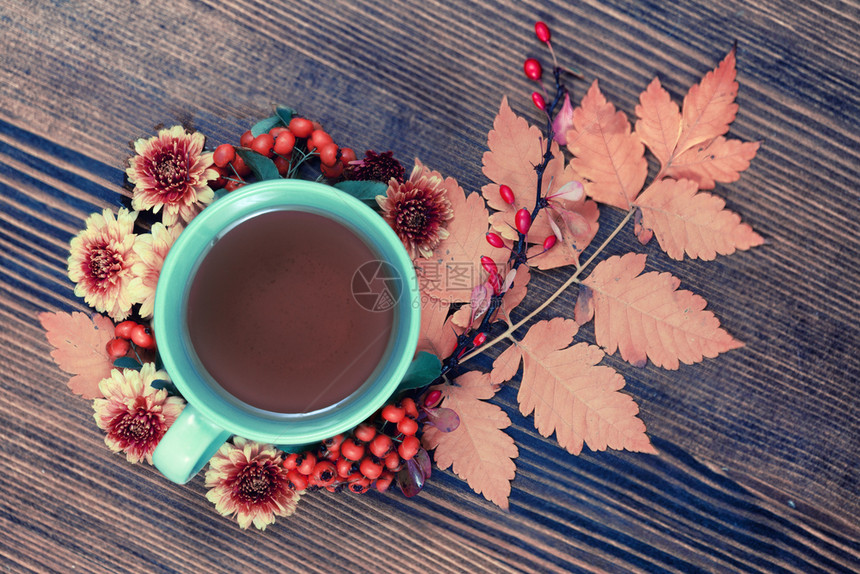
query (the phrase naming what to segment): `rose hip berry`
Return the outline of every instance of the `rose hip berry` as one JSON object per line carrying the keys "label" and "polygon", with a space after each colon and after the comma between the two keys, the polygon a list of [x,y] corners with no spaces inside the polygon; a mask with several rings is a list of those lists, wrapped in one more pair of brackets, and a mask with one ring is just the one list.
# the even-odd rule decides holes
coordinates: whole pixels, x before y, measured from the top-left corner
{"label": "rose hip berry", "polygon": [[233,146],[229,144],[222,144],[217,147],[213,153],[213,163],[220,168],[226,167],[235,157],[235,150]]}
{"label": "rose hip berry", "polygon": [[151,349],[155,348],[155,340],[149,327],[142,325],[138,325],[131,331],[131,341],[138,346],[145,349]]}
{"label": "rose hip berry", "polygon": [[533,92],[531,96],[533,102],[536,107],[544,112],[546,108],[546,103],[544,97],[538,92]]}
{"label": "rose hip berry", "polygon": [[550,235],[544,240],[543,245],[544,250],[548,250],[554,246],[557,240],[557,239],[555,235]]}
{"label": "rose hip berry", "polygon": [[534,81],[540,81],[542,74],[542,67],[540,63],[537,59],[533,58],[525,59],[524,66],[524,72],[526,76],[530,79]]}
{"label": "rose hip berry", "polygon": [[512,205],[515,201],[514,193],[510,187],[502,183],[499,188],[499,192],[501,197],[507,204]]}
{"label": "rose hip berry", "polygon": [[549,29],[547,25],[541,21],[535,22],[535,33],[540,42],[549,43],[551,38],[551,34]]}
{"label": "rose hip berry", "polygon": [[531,214],[526,208],[522,208],[518,210],[515,216],[515,224],[518,231],[522,234],[527,234],[530,228],[531,224]]}
{"label": "rose hip berry", "polygon": [[130,351],[131,345],[127,339],[116,337],[118,338],[111,339],[106,345],[106,351],[111,359],[114,360],[118,358],[123,357]]}
{"label": "rose hip berry", "polygon": [[502,248],[504,247],[504,242],[502,238],[497,234],[493,232],[488,232],[486,235],[487,242],[493,247]]}

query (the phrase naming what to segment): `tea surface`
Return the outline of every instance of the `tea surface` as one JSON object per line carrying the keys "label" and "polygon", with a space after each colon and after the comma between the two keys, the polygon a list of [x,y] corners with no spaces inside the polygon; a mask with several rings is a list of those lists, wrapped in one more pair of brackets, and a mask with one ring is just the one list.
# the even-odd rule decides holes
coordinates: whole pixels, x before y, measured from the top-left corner
{"label": "tea surface", "polygon": [[380,362],[388,346],[394,319],[394,310],[370,311],[359,305],[352,293],[352,278],[359,266],[378,258],[355,233],[333,220],[314,214],[297,211],[271,211],[241,223],[218,240],[199,266],[189,293],[187,322],[192,345],[209,373],[229,393],[248,404],[265,410],[288,413],[307,412],[334,404],[358,389]]}

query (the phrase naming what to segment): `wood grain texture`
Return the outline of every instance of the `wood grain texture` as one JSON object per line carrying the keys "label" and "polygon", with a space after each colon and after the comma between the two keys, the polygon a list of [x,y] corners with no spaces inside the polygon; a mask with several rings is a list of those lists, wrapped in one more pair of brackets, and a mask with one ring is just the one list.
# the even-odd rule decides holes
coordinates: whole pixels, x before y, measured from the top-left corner
{"label": "wood grain texture", "polygon": [[[860,78],[857,3],[836,0],[678,3],[606,1],[399,2],[277,2],[121,0],[91,3],[25,0],[0,4],[0,359],[0,532],[0,567],[10,572],[173,572],[340,571],[363,572],[848,572],[860,570],[860,505],[858,303],[860,248],[856,215],[860,174]],[[123,203],[122,172],[132,139],[151,135],[154,125],[187,121],[208,135],[210,146],[234,140],[276,102],[292,105],[356,149],[391,150],[408,165],[414,156],[473,191],[487,183],[480,168],[488,131],[503,94],[517,112],[535,119],[528,99],[532,86],[520,71],[524,56],[547,57],[531,31],[536,18],[549,22],[559,59],[583,72],[588,81],[574,85],[576,101],[594,77],[608,99],[631,116],[639,94],[656,75],[676,101],[738,42],[739,113],[730,136],[764,143],[739,182],[713,190],[767,239],[764,246],[709,262],[669,260],[654,243],[641,248],[628,226],[608,253],[646,252],[649,270],[670,271],[709,302],[708,307],[746,347],[676,371],[632,368],[615,355],[605,361],[623,374],[659,453],[656,457],[615,452],[567,454],[517,412],[516,380],[497,395],[520,451],[509,513],[492,506],[449,472],[436,472],[422,496],[323,494],[307,495],[292,518],[279,520],[264,533],[243,531],[215,513],[199,475],[187,486],[170,485],[150,466],[133,466],[106,450],[89,403],[69,394],[36,318],[42,310],[88,310],[66,277],[67,244],[91,211]],[[564,281],[561,273],[534,274],[524,307],[533,307]],[[574,293],[569,293],[538,317],[573,316]],[[604,209],[597,245],[624,215]],[[594,342],[588,326],[576,338]],[[489,369],[494,353],[476,364]]]}

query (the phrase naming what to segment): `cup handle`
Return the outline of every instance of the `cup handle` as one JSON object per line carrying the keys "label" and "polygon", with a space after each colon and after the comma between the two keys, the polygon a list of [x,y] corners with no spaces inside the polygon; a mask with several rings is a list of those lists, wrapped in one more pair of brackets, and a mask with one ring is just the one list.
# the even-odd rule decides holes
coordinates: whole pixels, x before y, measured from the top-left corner
{"label": "cup handle", "polygon": [[153,464],[167,479],[179,484],[185,484],[197,474],[232,434],[209,421],[189,403],[164,435],[153,453]]}

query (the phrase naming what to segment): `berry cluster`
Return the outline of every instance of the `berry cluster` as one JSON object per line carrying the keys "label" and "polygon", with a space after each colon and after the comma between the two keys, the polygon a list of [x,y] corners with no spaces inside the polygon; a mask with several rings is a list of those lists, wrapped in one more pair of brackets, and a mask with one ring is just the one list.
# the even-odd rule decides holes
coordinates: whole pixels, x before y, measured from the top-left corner
{"label": "berry cluster", "polygon": [[149,327],[131,320],[127,320],[116,325],[114,332],[115,338],[111,339],[106,345],[106,350],[112,361],[122,357],[128,356],[133,350],[133,345],[145,350],[153,350],[156,346],[153,334]]}
{"label": "berry cluster", "polygon": [[[286,126],[282,125],[274,127],[267,132],[254,136],[251,130],[246,131],[240,138],[239,147],[254,152],[271,159],[282,177],[291,177],[299,165],[310,158],[319,158],[322,175],[331,179],[339,178],[350,163],[356,160],[356,155],[353,149],[346,147],[340,148],[318,122],[300,117],[293,117]],[[246,178],[253,172],[232,144],[224,144],[218,145],[213,154],[214,167],[221,177],[209,184],[214,189],[224,188],[228,192],[239,188],[247,183]]]}
{"label": "berry cluster", "polygon": [[[282,465],[288,472],[288,479],[293,489],[322,488],[334,492],[345,488],[352,492],[363,493],[372,488],[382,492],[387,490],[400,472],[421,450],[420,440],[416,435],[419,430],[419,410],[413,398],[407,397],[396,403],[392,403],[383,407],[377,416],[359,425],[349,433],[338,435],[321,442],[317,449],[287,455]],[[428,394],[423,403],[426,408],[434,407],[441,400],[441,392],[435,391]]]}

